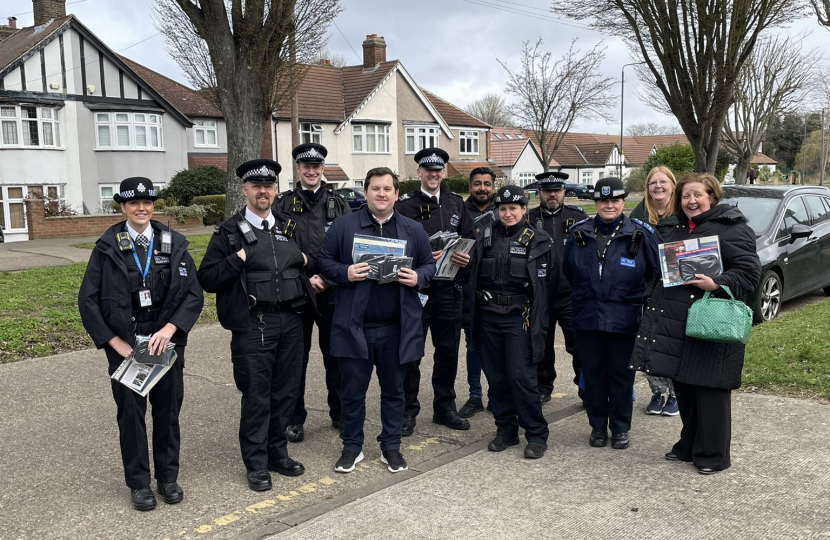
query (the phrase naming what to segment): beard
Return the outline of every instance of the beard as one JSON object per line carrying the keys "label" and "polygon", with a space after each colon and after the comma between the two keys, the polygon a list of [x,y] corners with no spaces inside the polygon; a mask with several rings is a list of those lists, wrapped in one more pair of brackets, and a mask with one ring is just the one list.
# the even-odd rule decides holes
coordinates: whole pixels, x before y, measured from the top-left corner
{"label": "beard", "polygon": [[556,199],[552,197],[546,202],[540,202],[540,206],[549,212],[554,212],[559,209],[563,205]]}
{"label": "beard", "polygon": [[489,192],[482,190],[473,193],[473,199],[478,203],[483,205],[488,204],[494,199],[494,192]]}

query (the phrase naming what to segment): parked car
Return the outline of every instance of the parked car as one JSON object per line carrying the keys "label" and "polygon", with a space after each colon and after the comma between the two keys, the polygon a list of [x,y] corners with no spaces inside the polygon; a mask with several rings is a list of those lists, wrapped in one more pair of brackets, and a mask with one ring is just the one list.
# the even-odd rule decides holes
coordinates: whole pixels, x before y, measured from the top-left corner
{"label": "parked car", "polygon": [[[593,199],[593,185],[589,184],[580,184],[566,183],[565,186],[566,194],[565,192],[566,197],[585,199]],[[535,193],[539,190],[539,181],[527,185],[523,188],[526,194]]]}
{"label": "parked car", "polygon": [[362,190],[355,188],[341,188],[334,191],[344,197],[352,210],[356,210],[366,203]]}
{"label": "parked car", "polygon": [[776,318],[783,302],[819,289],[830,296],[830,188],[815,186],[782,185],[778,186],[723,186],[724,197],[720,204],[729,204],[737,206],[747,218],[756,235],[756,247],[762,266],[762,276],[756,291],[745,300],[753,310],[755,324]]}

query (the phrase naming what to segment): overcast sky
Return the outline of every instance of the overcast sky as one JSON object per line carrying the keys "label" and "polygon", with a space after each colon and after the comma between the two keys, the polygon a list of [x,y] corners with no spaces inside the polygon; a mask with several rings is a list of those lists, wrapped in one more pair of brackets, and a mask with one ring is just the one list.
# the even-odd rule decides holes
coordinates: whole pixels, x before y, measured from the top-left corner
{"label": "overcast sky", "polygon": [[[398,0],[341,0],[345,9],[331,27],[328,49],[332,54],[344,57],[349,65],[362,63],[362,42],[367,34],[374,33],[384,37],[387,43],[387,58],[400,60],[418,84],[460,107],[485,94],[493,92],[504,94],[505,72],[496,59],[518,68],[521,45],[524,40],[543,39],[545,48],[558,57],[564,53],[573,38],[579,38],[578,47],[585,51],[601,41],[608,47],[602,70],[619,81],[621,65],[632,61],[620,39],[601,35],[584,24],[559,18],[550,12],[548,0]],[[112,49],[156,71],[186,84],[186,80],[177,64],[167,56],[164,39],[154,26],[151,14],[155,0],[67,0],[67,9]],[[638,98],[639,83],[631,67],[626,69],[625,100],[625,123],[650,122],[676,126],[675,119],[656,112]],[[782,31],[792,35],[810,34],[805,40],[805,47],[826,49],[830,41],[830,32],[820,28],[813,18],[797,22]],[[579,120],[573,131],[619,134],[620,85],[616,84],[613,91],[615,101],[612,107],[613,122]],[[0,22],[5,24],[7,16],[16,15],[19,27],[33,25],[31,0],[1,0],[0,5]]]}

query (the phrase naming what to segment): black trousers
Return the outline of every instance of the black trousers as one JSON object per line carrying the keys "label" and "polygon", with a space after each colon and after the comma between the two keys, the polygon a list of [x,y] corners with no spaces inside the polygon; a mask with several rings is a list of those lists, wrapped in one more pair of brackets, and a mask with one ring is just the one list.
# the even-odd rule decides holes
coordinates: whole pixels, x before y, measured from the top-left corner
{"label": "black trousers", "polygon": [[520,309],[506,314],[502,314],[481,310],[476,315],[476,331],[483,368],[489,385],[488,396],[499,436],[512,439],[518,436],[519,425],[525,430],[525,436],[528,442],[546,443],[549,435],[548,423],[543,415],[537,389],[537,368],[533,361],[530,331],[525,329]]}
{"label": "black trousers", "polygon": [[[425,292],[429,297],[422,314],[422,328],[425,337],[430,330],[434,349],[434,360],[432,383],[434,392],[433,407],[435,416],[445,416],[456,410],[454,385],[457,373],[462,311],[462,292],[460,287],[450,282],[433,282]],[[420,382],[420,361],[407,363],[407,370],[404,382],[405,400],[404,415],[416,417],[420,411],[418,397]]]}
{"label": "black trousers", "polygon": [[340,436],[343,442],[343,450],[359,453],[364,443],[365,399],[373,369],[376,369],[380,392],[380,403],[382,430],[377,439],[382,450],[399,449],[404,405],[403,381],[407,366],[400,363],[400,322],[383,326],[364,328],[363,332],[368,346],[368,358],[363,359],[349,358],[340,358],[342,381],[342,416],[343,424]]}
{"label": "black trousers", "polygon": [[609,426],[612,433],[625,433],[630,430],[633,404],[632,394],[635,372],[628,368],[633,351],[635,335],[613,333],[598,331],[584,331],[576,330],[576,351],[581,363],[585,386],[585,396],[584,403],[591,428],[606,430]]}
{"label": "black trousers", "polygon": [[300,425],[304,424],[307,417],[304,398],[306,383],[306,375],[311,347],[313,326],[317,323],[318,333],[318,342],[323,358],[329,415],[332,420],[339,420],[341,416],[341,406],[340,397],[341,377],[338,365],[338,359],[330,354],[331,332],[334,310],[334,305],[318,305],[319,317],[309,308],[302,316],[302,322],[304,335],[301,380],[297,400],[288,423]]}
{"label": "black trousers", "polygon": [[285,429],[297,396],[302,366],[302,350],[303,334],[301,316],[292,312],[257,312],[255,308],[250,315],[251,329],[245,332],[233,332],[231,342],[234,380],[238,389],[242,394],[239,433],[240,448],[244,464],[249,471],[265,469],[268,461],[288,457]]}
{"label": "black trousers", "polygon": [[563,333],[566,351],[572,356],[572,366],[574,373],[574,384],[579,385],[579,374],[581,367],[576,355],[575,344],[576,340],[574,331],[571,325],[573,312],[570,293],[562,295],[558,295],[549,306],[549,325],[546,339],[544,357],[537,365],[538,371],[538,385],[540,394],[552,394],[554,386],[554,382],[557,377],[555,366],[555,351],[554,347],[555,335],[557,321]]}
{"label": "black trousers", "polygon": [[674,388],[683,425],[679,441],[671,449],[682,461],[692,461],[696,467],[706,467],[715,470],[724,470],[730,467],[731,423],[731,391],[690,385],[674,381]]}
{"label": "black trousers", "polygon": [[[145,419],[148,399],[151,405],[151,414],[153,422],[152,448],[155,479],[162,483],[177,482],[179,468],[180,436],[179,415],[183,400],[183,379],[184,345],[175,348],[178,357],[169,370],[150,391],[147,397],[142,397],[117,381],[111,380],[112,392],[116,404],[121,453],[126,485],[132,489],[150,487],[149,453]],[[120,365],[124,359],[107,344],[104,348],[108,360],[110,377]],[[153,328],[146,329],[138,328],[139,333],[149,334]]]}

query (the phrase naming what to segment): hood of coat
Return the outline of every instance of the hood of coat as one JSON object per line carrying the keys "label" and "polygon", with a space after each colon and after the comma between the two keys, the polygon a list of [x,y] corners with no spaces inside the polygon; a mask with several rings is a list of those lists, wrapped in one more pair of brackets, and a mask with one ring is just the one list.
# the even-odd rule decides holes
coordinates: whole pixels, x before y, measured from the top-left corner
{"label": "hood of coat", "polygon": [[692,220],[697,226],[710,221],[715,221],[728,224],[747,223],[748,221],[742,212],[735,206],[725,204],[723,205],[717,205],[709,210],[692,218]]}

